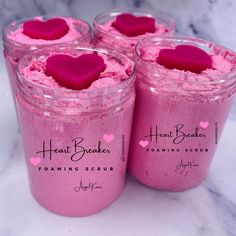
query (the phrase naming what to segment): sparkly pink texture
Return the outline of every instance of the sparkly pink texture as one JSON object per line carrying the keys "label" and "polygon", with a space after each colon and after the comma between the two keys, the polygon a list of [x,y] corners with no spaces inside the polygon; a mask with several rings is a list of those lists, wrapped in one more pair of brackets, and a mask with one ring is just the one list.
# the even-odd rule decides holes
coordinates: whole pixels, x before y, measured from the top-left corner
{"label": "sparkly pink texture", "polygon": [[192,72],[175,69],[167,69],[163,66],[157,64],[156,59],[161,48],[153,46],[148,46],[141,49],[141,56],[146,62],[138,62],[137,66],[138,70],[136,89],[137,93],[130,151],[129,168],[130,173],[140,181],[145,184],[154,188],[175,191],[182,191],[196,186],[202,182],[207,175],[210,164],[212,160],[230,108],[235,92],[235,86],[229,86],[221,80],[229,80],[227,73],[235,71],[236,57],[232,52],[219,54],[215,52],[211,53],[213,65],[213,69],[207,69],[198,74]]}
{"label": "sparkly pink texture", "polygon": [[[98,79],[93,82],[86,90],[91,90],[94,88],[103,88],[108,87],[113,85],[117,85],[124,80],[125,80],[131,76],[133,69],[133,63],[127,60],[127,63],[121,64],[115,58],[108,55],[103,54],[99,54],[103,59],[106,66],[105,70],[101,73]],[[47,58],[42,56],[42,57],[36,60],[32,60],[31,64],[22,71],[22,75],[26,78],[34,83],[50,88],[55,88],[65,90],[69,89],[62,86],[55,81],[54,78],[46,73],[46,64]]]}
{"label": "sparkly pink texture", "polygon": [[[137,36],[137,40],[139,37],[139,39],[145,36],[156,36],[165,34],[170,31],[168,29],[164,24],[162,24],[156,21],[155,24],[155,31],[150,33],[151,32],[146,32],[146,33],[140,36]],[[114,19],[107,22],[103,25],[99,25],[99,29],[100,27],[103,31],[114,34],[115,35],[123,35],[124,37],[124,34],[123,34],[117,30],[117,29],[113,27],[113,23],[116,21]],[[126,37],[130,38],[127,36],[126,36]]]}
{"label": "sparkly pink texture", "polygon": [[[203,76],[200,78],[204,81],[217,79],[216,77],[212,77],[212,78],[206,76],[207,75],[222,74],[227,73],[233,70],[235,70],[236,66],[236,62],[231,62],[223,57],[222,55],[218,55],[213,53],[208,54],[211,56],[212,60],[212,68],[203,70],[201,73]],[[145,49],[141,49],[141,55],[143,59],[149,62],[151,62],[156,63],[156,59],[159,55],[160,51],[163,49],[170,49],[166,47],[158,47],[148,46],[150,47],[145,47]],[[169,73],[172,76],[174,76],[174,78],[179,76],[178,72],[181,73],[182,71],[177,69],[174,69],[170,70],[166,70],[165,73]],[[188,79],[193,81],[195,80],[199,80],[199,75],[197,78],[195,74],[195,73],[189,71],[185,71],[188,76],[189,74]],[[175,47],[171,47],[172,50]],[[160,66],[163,68],[164,70],[164,66]],[[194,75],[192,77],[192,79],[190,75]]]}
{"label": "sparkly pink texture", "polygon": [[[40,92],[42,88],[50,89],[52,95],[63,94],[53,99],[45,95],[46,100],[33,94],[28,103],[19,92],[17,96],[20,123],[26,159],[28,167],[31,192],[40,204],[51,211],[59,214],[71,216],[84,216],[100,211],[115,201],[122,191],[124,185],[132,119],[135,95],[134,89],[118,91],[114,94],[108,95],[102,94],[94,99],[88,94],[95,95],[100,89],[106,93],[115,89],[119,85],[126,82],[133,73],[133,64],[130,60],[120,61],[114,56],[97,53],[103,58],[106,68],[100,75],[99,79],[93,82],[89,88],[78,91],[68,89],[61,86],[50,76],[45,74],[45,68],[47,57],[43,56],[33,60],[27,67],[21,70],[22,75],[29,81],[37,85]],[[62,150],[52,153],[51,160],[48,151],[45,156],[37,151],[43,150],[43,142],[48,150],[50,146],[50,139],[53,150]],[[71,99],[71,92],[79,97],[81,99]],[[119,101],[124,94],[126,99]],[[81,55],[76,53],[75,57]],[[55,104],[56,108],[50,104]]]}
{"label": "sparkly pink texture", "polygon": [[[19,27],[16,31],[12,32],[7,36],[8,38],[9,39],[19,43],[36,45],[45,44],[53,44],[67,42],[71,41],[80,37],[81,35],[77,28],[80,24],[84,24],[85,23],[80,21],[80,20],[68,17],[65,18],[61,17],[61,19],[65,20],[67,24],[69,27],[69,29],[68,33],[58,39],[52,40],[39,39],[35,39],[31,38],[23,33],[23,27]],[[36,17],[35,20],[39,20],[42,21],[42,17]]]}
{"label": "sparkly pink texture", "polygon": [[[82,21],[82,20],[70,17],[60,17],[60,19],[63,19],[69,27],[69,31],[63,36],[58,39],[53,40],[37,39],[33,39],[29,37],[23,33],[23,23],[17,22],[13,22],[9,28],[10,30],[3,33],[7,33],[4,38],[4,52],[5,60],[9,76],[13,97],[15,97],[16,89],[16,70],[19,59],[30,51],[50,45],[71,42],[77,42],[81,45],[88,45],[90,42],[91,36],[89,31],[89,27],[86,22]],[[43,17],[35,17],[34,20],[38,20],[42,21]],[[80,29],[83,33],[80,33]]]}
{"label": "sparkly pink texture", "polygon": [[113,25],[115,21],[115,19],[113,19],[103,24],[95,24],[95,33],[94,44],[99,47],[99,46],[103,47],[114,48],[131,57],[133,56],[134,49],[137,43],[142,39],[146,37],[167,35],[171,35],[173,28],[171,31],[163,24],[156,21],[155,24],[155,30],[153,33],[147,32],[141,35],[132,37],[129,37],[123,34],[116,29]]}

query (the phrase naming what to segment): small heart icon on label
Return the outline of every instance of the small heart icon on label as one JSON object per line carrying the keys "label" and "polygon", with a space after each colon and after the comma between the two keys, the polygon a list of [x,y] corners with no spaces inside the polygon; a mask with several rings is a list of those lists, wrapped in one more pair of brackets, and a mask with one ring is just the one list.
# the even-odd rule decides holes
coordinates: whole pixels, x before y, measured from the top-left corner
{"label": "small heart icon on label", "polygon": [[111,143],[114,139],[114,135],[112,134],[105,134],[104,133],[103,138],[106,142]]}
{"label": "small heart icon on label", "polygon": [[31,157],[30,159],[30,163],[35,166],[36,166],[41,162],[41,158],[37,157]]}
{"label": "small heart icon on label", "polygon": [[200,127],[203,127],[201,128],[205,129],[209,126],[209,122],[207,121],[202,121],[199,123]]}
{"label": "small heart icon on label", "polygon": [[148,146],[149,142],[146,140],[140,140],[139,143],[140,146],[144,148],[147,146]]}

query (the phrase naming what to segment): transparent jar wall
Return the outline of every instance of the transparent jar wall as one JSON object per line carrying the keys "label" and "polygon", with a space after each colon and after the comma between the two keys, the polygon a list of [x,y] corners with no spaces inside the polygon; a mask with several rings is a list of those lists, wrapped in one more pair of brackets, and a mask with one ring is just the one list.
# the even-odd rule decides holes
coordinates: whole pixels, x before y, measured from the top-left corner
{"label": "transparent jar wall", "polygon": [[[122,192],[125,179],[127,161],[134,102],[134,93],[126,103],[122,104],[119,112],[103,114],[99,114],[82,117],[79,115],[66,120],[59,116],[53,116],[45,114],[36,114],[22,103],[20,98],[18,102],[19,118],[21,127],[26,160],[28,168],[31,191],[33,195],[41,205],[53,212],[64,215],[75,216],[82,216],[95,213],[110,205]],[[67,147],[69,147],[69,152],[60,154],[52,152],[50,161],[50,152],[46,152],[44,158],[42,153],[36,153],[43,150],[43,143],[46,149],[50,149],[50,140],[51,142],[51,149],[62,149],[66,152]],[[35,166],[36,161],[40,159],[40,163]],[[83,154],[85,151],[98,153],[87,153]],[[58,171],[61,166],[62,171]]]}
{"label": "transparent jar wall", "polygon": [[[28,84],[23,78],[19,76],[17,92],[17,107],[29,177],[31,191],[36,200],[43,206],[51,211],[62,215],[73,216],[83,216],[95,213],[110,205],[119,195],[123,189],[125,178],[131,129],[135,96],[134,83],[134,75],[131,76],[126,87],[118,86],[108,90],[105,90],[103,95],[94,99],[87,97],[75,100],[70,95],[72,92],[77,97],[81,96],[79,92],[69,90],[67,94],[65,93],[65,100],[59,100],[62,95],[55,97],[59,91],[51,91],[56,93],[50,97],[47,92]],[[59,109],[61,104],[64,109]],[[38,101],[44,98],[44,102]],[[54,100],[50,102],[46,100]],[[36,53],[34,52],[33,59]],[[96,99],[96,106],[94,103]],[[64,50],[68,51],[65,47]]]}
{"label": "transparent jar wall", "polygon": [[[13,97],[14,103],[15,101],[16,87],[16,74],[17,64],[20,58],[28,53],[29,51],[44,47],[46,46],[53,45],[52,41],[47,44],[37,44],[33,45],[25,44],[24,42],[20,43],[16,42],[13,41],[8,38],[8,33],[13,32],[21,27],[24,22],[29,20],[32,18],[26,18],[15,22],[17,23],[15,24],[10,24],[4,29],[3,34],[4,57],[6,66],[7,67],[8,75],[10,81],[11,89]],[[82,23],[78,28],[78,32],[82,35],[80,38],[76,38],[69,42],[63,42],[63,44],[69,43],[70,44],[74,43],[75,44],[87,46],[91,43],[92,35],[91,28],[88,23],[79,19]],[[49,16],[43,16],[42,19],[46,20],[52,18]]]}
{"label": "transparent jar wall", "polygon": [[[174,191],[182,191],[196,186],[202,182],[207,175],[212,160],[231,106],[235,91],[235,73],[228,75],[221,75],[221,79],[214,84],[194,83],[184,87],[183,83],[187,83],[187,79],[182,83],[181,76],[168,77],[168,73],[164,74],[168,69],[155,68],[149,63],[144,63],[138,56],[138,70],[136,88],[137,95],[132,133],[129,164],[129,172],[140,181],[145,184],[158,189],[164,189]],[[184,41],[179,38],[177,44],[194,44],[198,45],[199,41],[190,40]],[[235,58],[235,54],[231,53],[232,59]],[[202,40],[201,45],[207,45]],[[225,49],[221,48],[222,54]],[[210,48],[214,48],[213,44]],[[224,83],[221,81],[225,79]]]}
{"label": "transparent jar wall", "polygon": [[[93,44],[98,47],[103,47],[113,49],[120,51],[126,55],[132,58],[136,44],[142,39],[146,36],[128,37],[124,35],[115,34],[111,32],[108,32],[101,28],[101,26],[108,22],[112,20],[118,15],[124,12],[129,12],[137,16],[149,16],[157,19],[157,22],[165,25],[168,30],[164,35],[174,35],[174,25],[173,20],[167,17],[164,13],[160,12],[154,12],[146,10],[138,9],[134,10],[118,10],[108,11],[101,14],[96,17],[93,24],[94,26],[94,35]],[[147,36],[152,36],[154,35],[157,36],[156,34],[151,34]]]}
{"label": "transparent jar wall", "polygon": [[233,105],[231,111],[231,117],[234,117],[235,119],[236,115],[236,98],[234,98]]}

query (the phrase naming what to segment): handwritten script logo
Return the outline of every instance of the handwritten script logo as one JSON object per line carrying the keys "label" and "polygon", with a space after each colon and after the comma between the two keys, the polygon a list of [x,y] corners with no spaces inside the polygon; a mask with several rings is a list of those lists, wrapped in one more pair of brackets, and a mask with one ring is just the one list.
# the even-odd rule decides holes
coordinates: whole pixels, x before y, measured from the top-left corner
{"label": "handwritten script logo", "polygon": [[44,158],[48,158],[51,160],[53,159],[55,154],[58,156],[61,154],[70,154],[70,157],[71,161],[75,162],[80,160],[87,154],[107,154],[111,153],[111,150],[107,148],[102,147],[102,142],[100,141],[99,140],[95,148],[87,148],[83,146],[84,139],[81,137],[79,137],[72,140],[72,145],[68,145],[65,147],[54,147],[53,143],[51,139],[50,138],[49,143],[48,147],[47,144],[44,140],[42,150],[37,151],[36,154],[42,154],[43,159]]}
{"label": "handwritten script logo", "polygon": [[[150,129],[149,134],[144,137],[149,139],[150,142],[155,141],[157,144],[159,139],[160,138],[171,138],[173,143],[175,144],[179,144],[183,142],[185,139],[190,138],[205,138],[206,136],[204,132],[201,127],[197,127],[195,128],[191,131],[187,131],[183,128],[185,128],[183,124],[178,124],[174,126],[172,130],[163,132],[159,131],[158,126],[152,127],[150,127]],[[205,127],[207,126],[206,122],[205,124],[204,122]]]}

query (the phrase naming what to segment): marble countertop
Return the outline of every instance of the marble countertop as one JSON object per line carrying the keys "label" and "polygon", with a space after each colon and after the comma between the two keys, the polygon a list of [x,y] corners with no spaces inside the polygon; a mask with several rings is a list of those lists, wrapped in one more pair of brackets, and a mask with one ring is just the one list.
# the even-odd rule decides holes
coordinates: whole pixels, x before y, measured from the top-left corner
{"label": "marble countertop", "polygon": [[[79,218],[64,217],[51,213],[39,205],[30,194],[22,145],[18,128],[3,58],[0,56],[0,66],[1,70],[0,79],[0,199],[0,236],[47,236],[56,235],[61,236],[96,235],[129,236],[133,235],[140,236],[146,235],[151,236],[196,236],[200,235],[209,236],[236,236],[236,147],[235,143],[236,137],[236,100],[228,119],[208,177],[203,184],[196,188],[185,192],[175,193],[154,190],[138,183],[128,177],[125,189],[120,198],[110,207],[98,214],[89,217]],[[218,42],[235,50],[236,44],[235,29],[226,26],[217,19],[222,12],[228,10],[229,14],[224,13],[226,22],[235,21],[235,16],[229,16],[236,8],[235,1],[194,0],[190,10],[189,6],[186,2],[187,13],[184,19],[179,18],[177,30],[183,34],[187,33],[210,39],[214,38]],[[9,2],[0,0],[0,6],[5,8],[0,14],[0,19],[4,16],[5,21],[9,20],[13,14],[13,10],[25,1],[18,1],[11,9]],[[75,1],[59,1],[56,9],[57,13],[74,14]],[[33,1],[39,10],[28,5],[22,5],[21,9],[25,8],[35,14],[45,14],[46,7],[42,7],[38,1]],[[135,6],[144,5],[144,7],[154,4],[154,0],[140,1],[133,1]],[[101,11],[108,2],[114,5],[124,1],[104,1],[97,7],[97,11]],[[169,12],[174,14],[175,10],[180,14],[182,10],[172,1],[172,7]],[[159,1],[156,6],[168,11],[168,5],[171,1],[167,0],[162,6]],[[90,3],[92,1],[86,1],[84,7],[94,9]],[[54,11],[49,0],[46,5],[50,11]],[[217,26],[225,29],[224,33],[216,30]],[[198,2],[205,10],[200,13]],[[68,5],[71,11],[67,11],[63,4]],[[23,15],[23,10],[20,10],[19,17]],[[193,18],[194,8],[196,13]]]}

